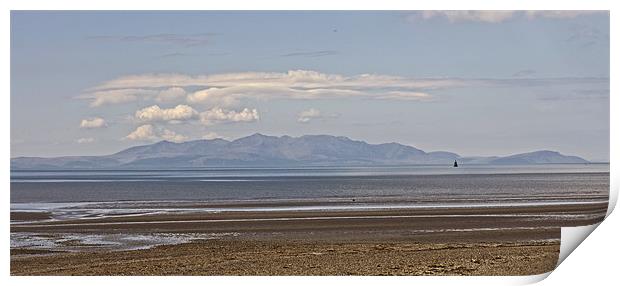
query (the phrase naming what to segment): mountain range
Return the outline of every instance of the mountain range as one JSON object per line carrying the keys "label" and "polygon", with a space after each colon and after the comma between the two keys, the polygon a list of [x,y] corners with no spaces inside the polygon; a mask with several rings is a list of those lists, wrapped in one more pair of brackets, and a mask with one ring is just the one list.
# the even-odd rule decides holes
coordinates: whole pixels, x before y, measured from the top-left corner
{"label": "mountain range", "polygon": [[589,163],[585,159],[575,156],[567,156],[554,151],[538,151],[502,157],[462,157],[456,153],[440,151],[428,152],[409,146],[396,143],[370,144],[363,141],[352,140],[346,137],[326,135],[307,135],[299,137],[283,136],[279,137],[256,134],[231,141],[221,139],[205,140],[197,140],[178,143],[163,141],[148,145],[131,147],[114,154],[102,156],[70,156],[49,158],[35,157],[17,157],[11,159],[11,169],[99,169],[132,168],[140,169],[220,167],[270,167],[303,166],[366,166],[371,165],[438,164],[451,165],[455,160],[462,164],[532,164],[555,163]]}

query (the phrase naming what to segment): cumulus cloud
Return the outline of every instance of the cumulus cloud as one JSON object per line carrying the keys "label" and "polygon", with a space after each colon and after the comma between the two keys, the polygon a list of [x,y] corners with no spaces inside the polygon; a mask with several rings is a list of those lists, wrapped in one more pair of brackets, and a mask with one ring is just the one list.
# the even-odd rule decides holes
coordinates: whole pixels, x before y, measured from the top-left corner
{"label": "cumulus cloud", "polygon": [[253,109],[245,108],[240,111],[231,110],[227,110],[217,107],[219,108],[214,108],[201,113],[200,118],[201,122],[206,125],[211,125],[219,123],[225,123],[248,122],[253,122],[259,120],[259,114],[257,109]]}
{"label": "cumulus cloud", "polygon": [[176,107],[167,109],[161,109],[158,105],[154,105],[139,110],[135,112],[135,120],[143,122],[158,122],[156,121],[170,122],[174,123],[188,120],[193,119],[198,117],[198,112],[190,106],[186,105],[177,105]]}
{"label": "cumulus cloud", "polygon": [[80,128],[89,129],[102,128],[107,126],[107,124],[103,118],[95,117],[96,118],[87,119],[83,119],[80,124]]}
{"label": "cumulus cloud", "polygon": [[143,125],[138,127],[132,132],[125,137],[125,139],[137,141],[152,140],[154,140],[158,137],[156,137],[153,125],[147,124],[148,125]]}
{"label": "cumulus cloud", "polygon": [[430,11],[423,11],[412,14],[408,19],[413,20],[421,19],[442,18],[446,19],[451,22],[473,22],[494,23],[498,23],[513,19],[520,18],[526,19],[547,18],[555,19],[572,18],[584,15],[599,13],[608,13],[605,11],[597,11],[565,10],[542,10],[524,11],[502,10],[448,10],[442,11],[432,10]]}
{"label": "cumulus cloud", "polygon": [[311,121],[312,119],[321,118],[322,116],[321,112],[319,110],[312,108],[309,109],[301,112],[298,115],[297,121],[301,123],[307,123]]}
{"label": "cumulus cloud", "polygon": [[181,142],[189,139],[185,136],[178,134],[171,130],[159,127],[156,127],[150,124],[146,124],[138,127],[131,133],[124,137],[124,139],[135,141],[145,141],[166,140],[174,142]]}
{"label": "cumulus cloud", "polygon": [[159,137],[163,138],[162,139],[174,142],[182,142],[187,140],[189,138],[183,135],[179,134],[178,134],[173,131],[166,129],[161,129],[161,131],[159,133]]}
{"label": "cumulus cloud", "polygon": [[80,138],[75,141],[79,144],[86,144],[95,142],[95,140],[96,139],[88,137],[90,138]]}

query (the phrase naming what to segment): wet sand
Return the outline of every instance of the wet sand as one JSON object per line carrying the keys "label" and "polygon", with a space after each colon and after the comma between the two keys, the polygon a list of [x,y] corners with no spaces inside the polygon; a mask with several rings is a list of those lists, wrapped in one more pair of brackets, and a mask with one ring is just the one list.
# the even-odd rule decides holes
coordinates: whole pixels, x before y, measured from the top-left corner
{"label": "wet sand", "polygon": [[553,271],[559,255],[560,227],[592,224],[602,220],[607,207],[606,203],[577,204],[458,208],[460,207],[367,210],[279,211],[251,211],[167,213],[50,221],[38,221],[11,224],[11,233],[30,233],[48,235],[61,235],[65,233],[90,234],[115,234],[127,235],[155,233],[184,234],[206,233],[211,234],[233,234],[214,239],[199,240],[175,245],[162,245],[146,249],[126,251],[103,251],[91,250],[74,253],[55,253],[28,254],[29,248],[11,248],[11,275],[529,275]]}
{"label": "wet sand", "polygon": [[10,215],[10,220],[13,221],[25,221],[42,220],[46,220],[51,219],[51,213],[49,212],[11,212]]}

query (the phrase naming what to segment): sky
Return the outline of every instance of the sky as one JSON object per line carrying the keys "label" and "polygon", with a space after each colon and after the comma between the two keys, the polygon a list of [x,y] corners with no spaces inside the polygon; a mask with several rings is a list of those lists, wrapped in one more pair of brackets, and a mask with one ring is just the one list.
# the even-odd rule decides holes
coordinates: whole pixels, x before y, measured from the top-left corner
{"label": "sky", "polygon": [[11,11],[11,156],[107,155],[129,147],[165,140],[177,142],[218,138],[231,140],[256,133],[276,135],[330,134],[373,143],[398,142],[428,151],[452,151],[464,156],[506,155],[539,150],[552,150],[596,161],[609,161],[609,76],[610,70],[609,13],[605,11],[305,11],[274,12],[230,11],[123,12],[119,11]]}

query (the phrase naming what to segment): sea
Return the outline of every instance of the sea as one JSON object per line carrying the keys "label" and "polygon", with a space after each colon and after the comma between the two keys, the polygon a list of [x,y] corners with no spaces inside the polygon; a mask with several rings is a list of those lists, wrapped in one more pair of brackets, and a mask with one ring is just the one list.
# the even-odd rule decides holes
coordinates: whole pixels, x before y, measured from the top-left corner
{"label": "sea", "polygon": [[543,164],[539,165],[507,166],[478,165],[457,167],[433,166],[338,167],[300,168],[250,168],[162,170],[46,170],[11,171],[11,209],[34,205],[107,202],[140,201],[222,201],[342,199],[369,198],[393,198],[389,201],[404,199],[412,202],[437,203],[460,201],[495,203],[503,201],[518,201],[529,202],[585,200],[607,198],[609,191],[609,164]]}
{"label": "sea", "polygon": [[[52,214],[51,220],[86,219],[120,216],[169,213],[243,211],[347,210],[364,209],[470,207],[594,204],[608,201],[610,185],[609,164],[542,164],[538,165],[465,165],[457,168],[446,166],[319,167],[305,168],[231,168],[156,170],[11,170],[11,212],[44,212]],[[44,247],[51,242],[48,237],[32,234],[11,232],[11,247],[33,246]],[[187,237],[164,234],[160,237],[143,237],[140,247],[157,245],[149,241],[182,242]],[[135,236],[118,238],[104,236],[95,238],[81,235],[81,239],[103,244],[127,240],[136,241]],[[65,234],[61,239],[66,240],[77,234]],[[29,223],[22,221],[11,221],[11,224]]]}

